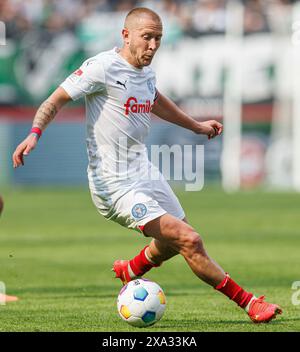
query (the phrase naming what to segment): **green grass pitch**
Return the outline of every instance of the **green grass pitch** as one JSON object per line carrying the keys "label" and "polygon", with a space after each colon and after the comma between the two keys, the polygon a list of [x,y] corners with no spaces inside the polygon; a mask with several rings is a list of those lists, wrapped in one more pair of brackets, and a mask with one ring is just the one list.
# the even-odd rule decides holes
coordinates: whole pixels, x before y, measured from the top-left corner
{"label": "green grass pitch", "polygon": [[[150,241],[134,231],[130,231],[101,217],[94,208],[87,189],[7,189],[1,192],[6,203],[0,222],[0,281],[5,282],[7,293],[20,297],[19,301],[0,306],[0,331],[141,331],[128,325],[119,318],[116,308],[116,299],[121,286],[120,282],[114,279],[110,268],[116,258],[131,258]],[[148,273],[146,277],[158,282],[164,290],[167,298],[167,309],[161,321],[143,331],[198,331],[300,331],[300,305],[292,305],[292,295],[298,295],[292,288],[293,281],[300,281],[300,215],[300,195],[289,193],[239,193],[231,195],[224,194],[221,190],[213,188],[198,192],[182,192],[178,194],[190,222],[202,236],[208,253],[246,289],[257,295],[265,294],[268,300],[280,304],[285,313],[269,324],[257,325],[252,323],[243,311],[230,301],[194,276],[182,257],[178,256]]]}

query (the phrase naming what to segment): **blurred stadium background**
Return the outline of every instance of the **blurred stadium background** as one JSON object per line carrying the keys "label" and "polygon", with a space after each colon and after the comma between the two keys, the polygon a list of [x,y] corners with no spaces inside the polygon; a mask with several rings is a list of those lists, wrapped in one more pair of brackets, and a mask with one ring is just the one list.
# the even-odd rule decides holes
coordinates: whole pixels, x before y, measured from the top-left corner
{"label": "blurred stadium background", "polygon": [[[191,222],[204,238],[210,254],[247,289],[266,296],[283,306],[285,315],[273,324],[265,326],[251,326],[246,317],[220,296],[215,295],[192,274],[182,258],[175,257],[160,270],[151,272],[150,278],[160,283],[169,299],[167,315],[151,331],[299,331],[299,303],[291,304],[292,283],[299,279],[299,224],[300,158],[300,16],[299,1],[277,0],[236,1],[214,0],[113,1],[103,0],[0,0],[0,29],[5,27],[7,35],[0,38],[0,191],[5,204],[0,226],[0,280],[6,284],[7,292],[22,298],[18,303],[1,307],[1,331],[88,330],[132,331],[117,317],[114,302],[121,283],[112,280],[111,267],[113,259],[133,256],[147,240],[98,216],[89,196],[86,173],[87,161],[85,142],[84,102],[71,103],[61,111],[43,135],[36,150],[27,158],[25,167],[14,170],[11,161],[12,151],[28,133],[37,107],[56,87],[88,57],[121,44],[120,34],[125,14],[134,6],[147,6],[157,11],[163,19],[164,35],[161,47],[152,63],[157,73],[157,88],[174,100],[197,120],[212,118],[223,121],[225,128],[222,137],[209,141],[188,131],[153,118],[153,127],[148,140],[149,145],[205,145],[205,189],[201,192],[177,192]],[[175,160],[173,174],[181,163]]]}
{"label": "blurred stadium background", "polygon": [[205,182],[218,181],[228,190],[236,190],[240,188],[269,187],[284,189],[300,190],[300,160],[298,154],[300,139],[299,114],[300,108],[299,57],[300,39],[300,13],[298,1],[274,0],[259,1],[191,0],[182,1],[170,0],[158,1],[54,0],[1,0],[0,5],[0,19],[6,26],[6,42],[0,48],[0,185],[31,184],[68,184],[77,185],[86,183],[86,157],[83,101],[65,107],[44,135],[38,148],[28,160],[28,167],[13,172],[10,159],[12,151],[28,132],[37,106],[72,72],[88,57],[121,44],[121,31],[125,14],[134,6],[146,6],[158,11],[162,16],[164,24],[164,36],[162,45],[153,64],[157,72],[158,88],[171,97],[195,118],[202,119],[213,118],[224,119],[225,129],[224,136],[208,143],[205,139],[177,127],[154,120],[154,126],[148,144],[205,144]]}

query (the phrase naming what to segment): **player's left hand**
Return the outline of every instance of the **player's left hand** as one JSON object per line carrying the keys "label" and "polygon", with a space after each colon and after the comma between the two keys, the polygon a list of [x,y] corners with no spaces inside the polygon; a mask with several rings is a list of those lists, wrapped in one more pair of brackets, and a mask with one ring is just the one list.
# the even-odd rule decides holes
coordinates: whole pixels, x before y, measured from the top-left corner
{"label": "player's left hand", "polygon": [[214,120],[207,120],[209,121],[201,122],[200,125],[200,133],[208,136],[208,139],[211,139],[221,134],[223,130],[223,125],[220,123]]}

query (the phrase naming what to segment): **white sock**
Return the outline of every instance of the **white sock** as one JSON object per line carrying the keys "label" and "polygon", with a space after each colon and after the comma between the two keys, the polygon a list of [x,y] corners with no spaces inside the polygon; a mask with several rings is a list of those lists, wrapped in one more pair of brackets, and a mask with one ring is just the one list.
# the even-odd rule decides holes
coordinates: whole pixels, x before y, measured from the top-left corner
{"label": "white sock", "polygon": [[149,246],[145,251],[144,254],[145,252],[145,256],[149,262],[155,265],[156,263],[153,262],[149,257],[147,253],[147,250],[149,250]]}
{"label": "white sock", "polygon": [[253,300],[257,299],[257,297],[253,295],[253,296],[250,300],[246,307],[244,308],[247,313],[249,312],[250,306]]}
{"label": "white sock", "polygon": [[128,264],[128,272],[131,279],[133,279],[137,277],[134,273],[132,269],[131,268],[129,261]]}

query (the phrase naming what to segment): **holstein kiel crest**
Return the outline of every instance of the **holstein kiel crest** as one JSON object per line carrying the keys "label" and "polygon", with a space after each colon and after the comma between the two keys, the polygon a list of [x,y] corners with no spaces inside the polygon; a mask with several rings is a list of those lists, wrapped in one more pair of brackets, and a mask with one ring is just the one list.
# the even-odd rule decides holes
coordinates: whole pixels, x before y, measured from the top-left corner
{"label": "holstein kiel crest", "polygon": [[151,79],[148,79],[147,81],[147,85],[149,89],[149,90],[153,95],[155,91],[154,86]]}

